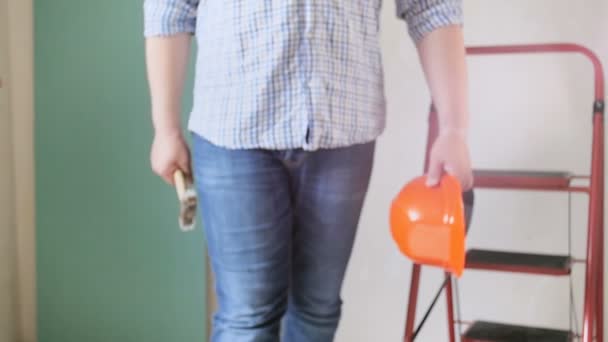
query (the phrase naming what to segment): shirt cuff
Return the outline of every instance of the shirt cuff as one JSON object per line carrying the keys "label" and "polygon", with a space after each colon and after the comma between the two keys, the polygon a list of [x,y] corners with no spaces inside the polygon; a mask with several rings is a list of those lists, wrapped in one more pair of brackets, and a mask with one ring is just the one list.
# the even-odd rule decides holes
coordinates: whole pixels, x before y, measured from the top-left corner
{"label": "shirt cuff", "polygon": [[462,0],[406,0],[397,2],[397,15],[407,22],[409,35],[416,44],[429,33],[441,27],[452,25],[462,25],[463,21]]}
{"label": "shirt cuff", "polygon": [[180,33],[187,33],[194,34],[196,30],[197,7],[196,5],[197,1],[178,1],[146,0],[144,3],[144,37],[159,36],[168,36]]}

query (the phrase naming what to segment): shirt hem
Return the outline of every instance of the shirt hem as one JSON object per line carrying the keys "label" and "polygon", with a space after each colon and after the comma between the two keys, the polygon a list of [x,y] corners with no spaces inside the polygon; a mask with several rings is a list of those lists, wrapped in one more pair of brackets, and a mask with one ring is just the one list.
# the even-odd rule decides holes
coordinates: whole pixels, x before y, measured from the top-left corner
{"label": "shirt hem", "polygon": [[251,150],[258,149],[275,151],[299,149],[309,151],[332,149],[351,147],[357,145],[365,144],[376,141],[381,136],[384,131],[384,128],[372,134],[348,141],[341,141],[330,144],[322,144],[311,146],[303,142],[299,144],[295,143],[273,144],[267,144],[256,142],[252,142],[237,144],[228,143],[223,139],[214,136],[202,130],[190,127],[187,129],[192,134],[196,135],[206,140],[212,144],[218,147],[231,150]]}

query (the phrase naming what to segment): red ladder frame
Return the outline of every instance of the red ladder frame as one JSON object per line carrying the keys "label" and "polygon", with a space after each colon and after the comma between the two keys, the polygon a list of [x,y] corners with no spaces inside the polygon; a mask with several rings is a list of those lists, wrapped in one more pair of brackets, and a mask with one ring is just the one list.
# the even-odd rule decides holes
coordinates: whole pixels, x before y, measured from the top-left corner
{"label": "red ladder frame", "polygon": [[[589,196],[589,201],[584,306],[582,338],[583,342],[593,342],[595,333],[596,341],[603,342],[603,310],[604,244],[604,224],[603,220],[604,192],[604,80],[602,64],[597,56],[590,49],[577,44],[560,43],[556,44],[541,44],[467,47],[466,51],[467,55],[529,54],[550,53],[580,53],[592,62],[594,74],[593,131],[592,136],[592,153],[590,183],[588,187],[567,187],[567,191],[586,192]],[[404,342],[411,342],[414,331],[415,317],[421,270],[421,265],[414,263],[412,271],[404,338]],[[452,282],[448,281],[446,286],[447,314],[449,334],[449,342],[455,342],[455,323],[454,316]],[[437,115],[433,106],[431,106],[425,160],[425,171],[428,167],[430,149],[438,134]],[[452,277],[447,272],[445,277]]]}

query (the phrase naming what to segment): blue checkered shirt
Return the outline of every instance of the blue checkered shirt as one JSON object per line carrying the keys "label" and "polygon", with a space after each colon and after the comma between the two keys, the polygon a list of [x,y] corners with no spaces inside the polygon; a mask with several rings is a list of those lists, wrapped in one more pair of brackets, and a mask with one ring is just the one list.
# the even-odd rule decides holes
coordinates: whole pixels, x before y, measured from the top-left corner
{"label": "blue checkered shirt", "polygon": [[[145,37],[170,35],[185,32],[195,34],[198,42],[193,103],[188,125],[189,129],[217,145],[228,148],[305,149],[334,148],[372,141],[382,133],[385,125],[385,102],[379,36],[380,0],[144,0],[144,33]],[[462,23],[462,0],[396,0],[397,15],[406,21],[411,38],[416,42],[433,30],[442,26]]]}

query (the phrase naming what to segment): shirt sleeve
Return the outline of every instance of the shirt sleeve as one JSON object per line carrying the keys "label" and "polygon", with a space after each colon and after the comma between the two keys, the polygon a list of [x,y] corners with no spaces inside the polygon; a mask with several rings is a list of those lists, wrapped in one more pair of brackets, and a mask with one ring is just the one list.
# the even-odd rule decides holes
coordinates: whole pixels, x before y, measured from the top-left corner
{"label": "shirt sleeve", "polygon": [[444,26],[457,24],[462,26],[463,22],[462,0],[396,0],[397,14],[399,17],[407,22],[409,34],[416,44],[426,35],[436,29]]}
{"label": "shirt sleeve", "polygon": [[195,33],[196,25],[197,11],[199,0],[144,0],[143,6],[144,10],[144,36],[148,37],[153,36],[167,36],[179,33]]}

